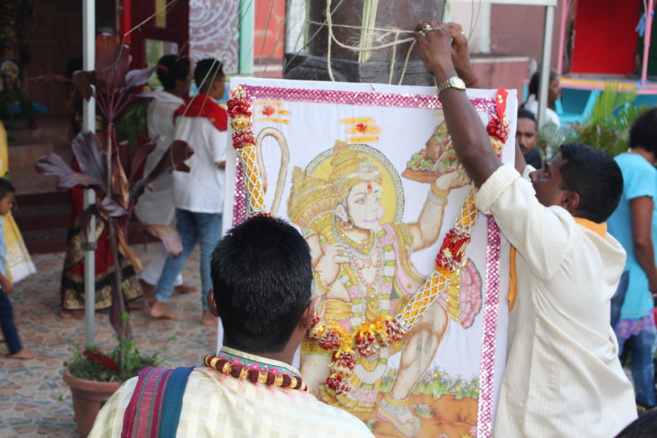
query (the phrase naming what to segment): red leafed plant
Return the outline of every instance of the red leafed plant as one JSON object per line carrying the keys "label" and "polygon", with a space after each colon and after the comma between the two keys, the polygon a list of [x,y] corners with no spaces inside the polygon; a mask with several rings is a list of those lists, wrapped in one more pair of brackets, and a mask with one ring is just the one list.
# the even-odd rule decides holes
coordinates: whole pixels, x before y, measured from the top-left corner
{"label": "red leafed plant", "polygon": [[[128,142],[117,142],[115,125],[126,108],[134,102],[133,89],[145,85],[155,68],[129,70],[130,58],[129,47],[120,43],[115,36],[100,34],[96,40],[95,71],[81,71],[74,73],[72,82],[78,92],[87,100],[94,98],[107,123],[106,129],[101,132],[81,131],[73,141],[72,151],[80,170],[75,170],[56,154],[48,154],[37,160],[36,169],[40,174],[58,176],[58,189],[68,189],[79,186],[94,190],[98,201],[81,212],[80,223],[86,237],[92,231],[89,227],[92,215],[107,224],[114,261],[115,280],[112,285],[112,303],[109,320],[116,331],[119,343],[112,355],[118,359],[119,376],[115,380],[124,380],[140,369],[130,370],[131,364],[140,363],[134,360],[133,344],[123,295],[119,253],[140,270],[141,264],[138,257],[128,245],[128,232],[136,223],[132,219],[135,204],[150,183],[174,171],[190,171],[185,162],[194,152],[184,141],[175,140],[149,175],[143,175],[145,159],[155,150],[155,143],[151,142],[139,145],[132,151]],[[137,224],[139,228],[148,234],[162,240],[169,253],[176,257],[182,252],[182,245],[177,232],[171,227],[161,225]],[[87,358],[104,364],[99,354],[86,354]],[[69,80],[59,75],[45,75],[41,79]]]}

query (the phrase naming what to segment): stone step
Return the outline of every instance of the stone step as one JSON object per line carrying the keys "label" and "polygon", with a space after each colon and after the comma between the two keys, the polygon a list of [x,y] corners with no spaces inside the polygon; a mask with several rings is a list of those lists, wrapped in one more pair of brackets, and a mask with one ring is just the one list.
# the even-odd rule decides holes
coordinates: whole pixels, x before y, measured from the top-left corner
{"label": "stone step", "polygon": [[10,144],[8,149],[9,165],[10,169],[18,167],[34,167],[35,163],[42,156],[54,152],[56,147],[51,143],[35,143],[31,144]]}
{"label": "stone step", "polygon": [[52,144],[56,147],[70,146],[71,142],[70,123],[70,118],[66,116],[44,114],[35,116],[36,129],[28,129],[24,123],[13,123],[9,121],[4,122],[10,146],[24,144],[37,144],[48,143]]}

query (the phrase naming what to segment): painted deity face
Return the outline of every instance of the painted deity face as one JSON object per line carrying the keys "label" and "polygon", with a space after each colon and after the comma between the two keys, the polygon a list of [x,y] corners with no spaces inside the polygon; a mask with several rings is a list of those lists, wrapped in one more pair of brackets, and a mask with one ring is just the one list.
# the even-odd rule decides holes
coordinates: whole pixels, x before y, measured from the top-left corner
{"label": "painted deity face", "polygon": [[350,191],[347,197],[347,209],[349,217],[353,220],[353,225],[359,228],[369,230],[376,228],[380,223],[384,216],[384,209],[380,202],[383,191],[382,186],[376,182],[364,182],[355,185]]}

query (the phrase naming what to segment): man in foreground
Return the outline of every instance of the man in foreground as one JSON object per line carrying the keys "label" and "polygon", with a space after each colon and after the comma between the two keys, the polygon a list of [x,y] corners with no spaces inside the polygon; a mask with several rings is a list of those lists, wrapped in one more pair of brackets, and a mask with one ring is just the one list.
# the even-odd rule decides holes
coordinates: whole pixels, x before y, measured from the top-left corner
{"label": "man in foreground", "polygon": [[355,417],[343,410],[323,404],[307,391],[298,371],[289,365],[310,323],[312,270],[309,247],[303,238],[293,227],[281,220],[265,216],[257,216],[232,229],[218,244],[212,258],[211,271],[214,289],[208,300],[211,313],[220,317],[225,335],[222,350],[215,356],[205,356],[205,367],[164,370],[152,367],[141,372],[139,378],[131,379],[108,401],[99,414],[90,437],[147,436],[167,431],[169,436],[208,437],[327,437],[373,437],[367,426]]}
{"label": "man in foreground", "polygon": [[[612,437],[636,417],[632,388],[621,367],[617,355],[618,346],[609,321],[610,303],[624,266],[625,254],[620,244],[606,232],[605,221],[617,206],[622,190],[622,175],[613,159],[600,151],[583,145],[562,145],[560,153],[540,170],[531,172],[529,182],[510,164],[503,165],[491,147],[487,134],[466,94],[463,81],[458,78],[454,64],[463,65],[463,59],[452,60],[452,39],[460,39],[461,35],[452,28],[429,22],[418,25],[415,34],[425,63],[434,73],[447,126],[460,161],[479,190],[475,203],[482,212],[493,215],[502,232],[517,250],[516,264],[518,283],[517,299],[509,317],[509,351],[494,423],[494,437]],[[456,48],[453,56],[468,56]]]}

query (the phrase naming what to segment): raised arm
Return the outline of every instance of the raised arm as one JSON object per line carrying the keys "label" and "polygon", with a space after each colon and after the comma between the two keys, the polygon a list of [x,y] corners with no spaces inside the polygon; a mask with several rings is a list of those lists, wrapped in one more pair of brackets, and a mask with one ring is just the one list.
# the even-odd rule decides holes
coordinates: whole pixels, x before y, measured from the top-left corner
{"label": "raised arm", "polygon": [[[448,87],[438,93],[442,103],[445,121],[455,149],[460,161],[476,185],[481,186],[488,178],[502,163],[490,145],[490,141],[483,125],[475,109],[466,95],[464,90],[453,87]],[[419,44],[422,58],[428,68],[432,70],[439,87],[451,78],[457,77],[457,72],[452,60],[452,33],[457,32],[452,28],[441,26],[435,22],[426,22],[417,26],[414,35]]]}

